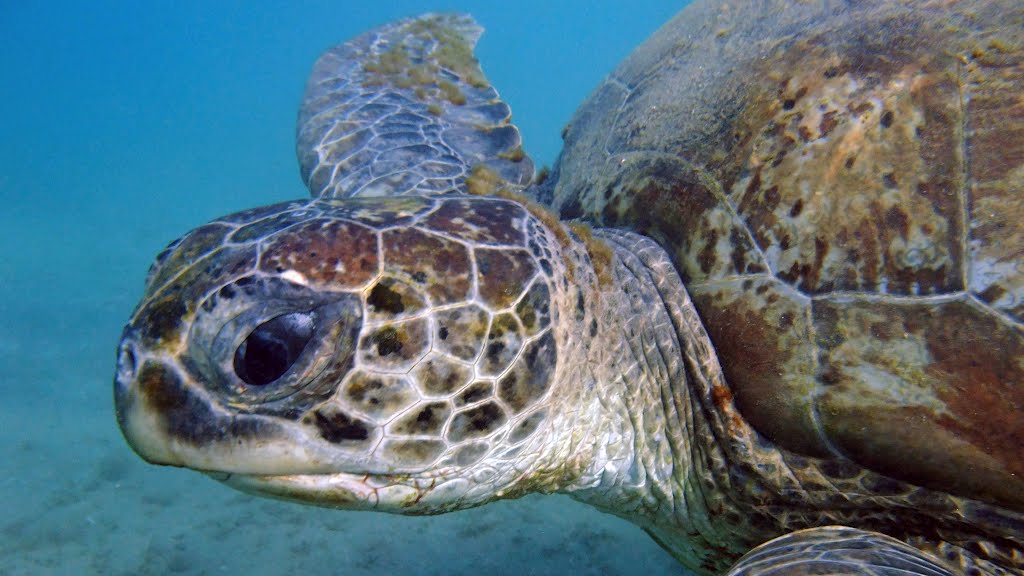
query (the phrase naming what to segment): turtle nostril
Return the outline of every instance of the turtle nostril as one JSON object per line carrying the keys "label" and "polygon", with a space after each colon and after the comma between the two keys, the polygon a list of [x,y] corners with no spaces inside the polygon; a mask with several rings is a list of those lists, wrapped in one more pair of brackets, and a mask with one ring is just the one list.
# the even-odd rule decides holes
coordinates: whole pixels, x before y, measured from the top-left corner
{"label": "turtle nostril", "polygon": [[133,344],[127,340],[122,340],[121,344],[119,348],[117,364],[117,379],[121,382],[128,382],[134,379],[137,367],[137,363]]}
{"label": "turtle nostril", "polygon": [[239,346],[235,351],[233,364],[236,374],[246,383],[255,386],[261,386],[274,382],[290,369],[311,339],[314,331],[314,315],[310,313],[292,313],[276,317],[258,326]]}

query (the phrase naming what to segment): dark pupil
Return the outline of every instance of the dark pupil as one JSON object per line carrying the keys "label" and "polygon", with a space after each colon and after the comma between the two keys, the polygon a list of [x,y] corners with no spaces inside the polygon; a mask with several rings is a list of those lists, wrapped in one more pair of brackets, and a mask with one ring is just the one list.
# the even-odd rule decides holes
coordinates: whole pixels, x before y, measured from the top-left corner
{"label": "dark pupil", "polygon": [[309,313],[292,313],[277,317],[258,326],[234,352],[234,371],[247,384],[259,386],[271,383],[281,377],[294,363],[311,339],[314,329],[314,316]]}

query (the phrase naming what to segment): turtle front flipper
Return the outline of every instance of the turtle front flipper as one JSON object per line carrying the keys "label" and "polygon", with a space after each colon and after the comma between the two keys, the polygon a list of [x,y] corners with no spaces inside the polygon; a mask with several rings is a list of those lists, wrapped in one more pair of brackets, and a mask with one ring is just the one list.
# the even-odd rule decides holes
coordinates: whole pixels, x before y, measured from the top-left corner
{"label": "turtle front flipper", "polygon": [[766,542],[743,556],[729,572],[728,576],[773,576],[814,574],[818,575],[931,576],[953,576],[952,572],[925,553],[905,543],[882,534],[841,526],[829,526],[794,532]]}
{"label": "turtle front flipper", "polygon": [[461,190],[474,167],[482,164],[513,185],[527,185],[533,176],[533,164],[523,151],[518,129],[510,123],[511,111],[486,80],[472,51],[483,29],[466,15],[427,15],[382,26],[325,52],[316,63],[308,81],[298,122],[297,149],[302,178],[315,198],[344,198],[358,196],[436,195]]}

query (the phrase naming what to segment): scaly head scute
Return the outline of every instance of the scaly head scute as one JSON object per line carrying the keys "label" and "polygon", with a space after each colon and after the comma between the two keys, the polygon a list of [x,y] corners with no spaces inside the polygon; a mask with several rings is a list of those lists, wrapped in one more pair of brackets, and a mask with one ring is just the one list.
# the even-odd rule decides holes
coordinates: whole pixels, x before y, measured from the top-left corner
{"label": "scaly head scute", "polygon": [[[558,300],[567,298],[561,245],[553,232],[523,206],[506,198],[462,197],[323,200],[284,204],[225,217],[195,230],[163,252],[151,272],[145,297],[125,331],[115,389],[120,426],[134,449],[153,462],[230,474],[235,485],[291,497],[324,500],[323,484],[338,481],[337,502],[359,498],[359,488],[400,478],[438,481],[483,461],[503,461],[525,448],[546,424],[545,398],[553,392],[559,365]],[[391,503],[380,490],[364,489],[378,508],[410,506],[404,491]],[[509,478],[495,479],[497,492],[516,479],[510,466]]]}

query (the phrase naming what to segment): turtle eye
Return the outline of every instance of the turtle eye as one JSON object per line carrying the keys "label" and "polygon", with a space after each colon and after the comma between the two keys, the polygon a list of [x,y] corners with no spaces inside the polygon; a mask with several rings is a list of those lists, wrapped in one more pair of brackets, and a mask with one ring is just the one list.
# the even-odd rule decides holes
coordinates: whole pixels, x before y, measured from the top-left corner
{"label": "turtle eye", "polygon": [[314,313],[291,313],[276,317],[261,324],[247,336],[235,351],[233,365],[236,374],[246,383],[253,386],[261,386],[274,382],[288,371],[309,343],[315,330]]}

